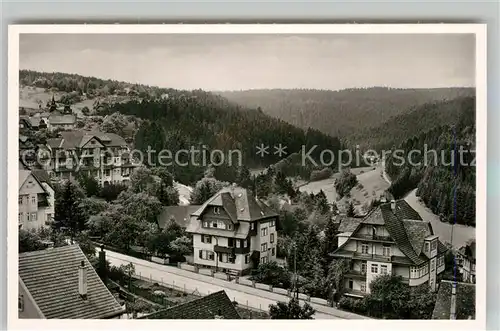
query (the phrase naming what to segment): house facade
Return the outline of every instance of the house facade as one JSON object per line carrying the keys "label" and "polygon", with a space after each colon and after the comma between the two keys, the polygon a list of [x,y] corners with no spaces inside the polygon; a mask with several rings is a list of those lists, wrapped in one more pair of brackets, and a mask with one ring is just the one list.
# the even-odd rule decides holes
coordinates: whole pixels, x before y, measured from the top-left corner
{"label": "house facade", "polygon": [[76,122],[77,120],[77,116],[73,114],[63,114],[56,112],[49,114],[49,116],[47,122],[47,128],[49,131],[62,130],[71,130],[75,129]]}
{"label": "house facade", "polygon": [[436,290],[437,275],[445,270],[444,255],[447,249],[433,232],[430,223],[422,220],[419,214],[414,210],[403,200],[383,204],[372,210],[362,220],[351,220],[348,226],[343,227],[341,222],[340,228],[347,230],[341,233],[339,239],[339,247],[332,255],[337,258],[347,258],[350,262],[350,269],[345,276],[345,296],[361,297],[370,293],[370,283],[380,275],[397,275],[402,276],[404,281],[411,286],[418,286],[427,283],[432,291]]}
{"label": "house facade", "polygon": [[52,220],[54,216],[54,207],[55,203],[54,196],[54,191],[49,182],[41,181],[32,171],[20,169],[19,172],[18,221],[19,227],[23,229],[30,230],[32,229],[37,230],[47,226]]}
{"label": "house facade", "polygon": [[123,138],[115,134],[111,133],[76,131],[66,131],[61,133],[59,138],[48,139],[43,156],[42,163],[44,168],[49,174],[57,179],[68,179],[73,178],[80,172],[93,177],[103,186],[110,184],[126,184],[130,179],[131,172],[137,165],[133,163],[130,157],[128,145]]}
{"label": "house facade", "polygon": [[191,219],[185,231],[193,235],[193,244],[194,264],[200,268],[207,268],[235,275],[241,275],[246,274],[260,263],[265,263],[276,260],[277,238],[276,226],[278,219],[278,214],[261,201],[252,196],[251,192],[246,189],[234,185],[221,190],[202,205],[198,210],[191,214]]}
{"label": "house facade", "polygon": [[475,240],[472,240],[464,246],[459,249],[457,253],[457,260],[460,272],[462,276],[462,281],[469,283],[475,283],[476,279],[476,257],[475,259],[476,251],[476,244]]}

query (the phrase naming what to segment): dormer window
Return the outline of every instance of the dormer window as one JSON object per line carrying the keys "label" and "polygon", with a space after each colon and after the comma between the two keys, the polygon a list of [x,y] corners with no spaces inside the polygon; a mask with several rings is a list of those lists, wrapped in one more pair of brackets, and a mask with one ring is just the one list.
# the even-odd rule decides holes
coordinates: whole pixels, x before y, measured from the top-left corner
{"label": "dormer window", "polygon": [[429,242],[425,242],[424,251],[425,253],[429,253],[430,249],[430,244]]}
{"label": "dormer window", "polygon": [[437,240],[433,240],[431,244],[431,251],[434,250],[438,249],[437,248]]}
{"label": "dormer window", "polygon": [[220,214],[220,208],[218,207],[214,207],[214,213],[216,214]]}

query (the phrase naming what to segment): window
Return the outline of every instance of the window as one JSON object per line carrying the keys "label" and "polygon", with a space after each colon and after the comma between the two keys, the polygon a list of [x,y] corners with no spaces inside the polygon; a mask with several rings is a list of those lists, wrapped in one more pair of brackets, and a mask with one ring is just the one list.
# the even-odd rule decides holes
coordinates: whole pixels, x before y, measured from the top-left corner
{"label": "window", "polygon": [[361,293],[362,292],[366,292],[366,284],[364,283],[363,282],[360,286]]}
{"label": "window", "polygon": [[270,227],[274,227],[275,225],[275,220],[271,220],[270,223]]}
{"label": "window", "polygon": [[249,264],[250,262],[250,255],[245,255],[245,264]]}
{"label": "window", "polygon": [[267,236],[268,232],[268,229],[266,228],[261,228],[261,236]]}
{"label": "window", "polygon": [[214,260],[214,252],[205,250],[200,250],[199,253],[199,258],[205,260]]}
{"label": "window", "polygon": [[261,252],[266,252],[267,250],[267,243],[263,243],[262,245],[261,243]]}
{"label": "window", "polygon": [[371,267],[371,273],[378,273],[378,265],[376,264],[372,264]]}
{"label": "window", "polygon": [[245,240],[243,242],[243,247],[246,248],[247,248],[248,244],[248,242],[249,241]]}
{"label": "window", "polygon": [[474,273],[475,271],[475,267],[476,267],[475,263],[471,263],[471,269]]}
{"label": "window", "polygon": [[410,278],[418,278],[418,268],[413,266],[411,267],[410,268]]}
{"label": "window", "polygon": [[212,221],[212,226],[213,228],[217,228],[218,226],[218,224],[215,220],[213,223]]}
{"label": "window", "polygon": [[30,213],[26,213],[26,220],[29,221],[30,221]]}
{"label": "window", "polygon": [[431,243],[427,242],[425,244],[424,252],[427,253],[429,252],[430,248],[430,244]]}
{"label": "window", "polygon": [[273,247],[271,251],[271,255],[274,256],[275,256],[275,248]]}
{"label": "window", "polygon": [[105,177],[106,176],[110,176],[111,174],[110,169],[106,169],[104,172]]}
{"label": "window", "polygon": [[438,249],[437,248],[437,240],[433,240],[435,241],[432,241],[431,246],[431,251],[434,250]]}
{"label": "window", "polygon": [[431,271],[434,271],[435,269],[435,263],[436,261],[435,260],[431,260]]}
{"label": "window", "polygon": [[31,197],[31,202],[32,204],[36,204],[36,197],[34,196]]}
{"label": "window", "polygon": [[381,274],[384,275],[388,273],[387,266],[385,265],[381,265]]}
{"label": "window", "polygon": [[362,263],[361,266],[361,273],[365,274],[367,270],[367,265],[366,263]]}
{"label": "window", "polygon": [[383,246],[383,256],[387,256],[387,257],[391,256],[391,247],[389,246]]}
{"label": "window", "polygon": [[351,279],[348,280],[348,285],[349,289],[353,289],[353,280]]}
{"label": "window", "polygon": [[240,248],[241,245],[241,241],[240,240],[236,240],[236,248]]}
{"label": "window", "polygon": [[433,279],[430,279],[429,281],[429,285],[432,290],[434,283]]}
{"label": "window", "polygon": [[21,211],[18,215],[18,221],[21,222],[22,222],[23,213]]}
{"label": "window", "polygon": [[208,222],[204,221],[203,223],[203,227],[208,228],[209,226],[208,227]]}
{"label": "window", "polygon": [[268,262],[268,258],[266,257],[262,257],[261,259],[261,263],[264,264]]}
{"label": "window", "polygon": [[225,263],[229,262],[228,261],[228,254],[224,253],[223,253],[219,255],[219,261]]}
{"label": "window", "polygon": [[227,226],[227,230],[233,230],[233,225],[232,224],[228,224]]}
{"label": "window", "polygon": [[19,295],[18,300],[18,310],[19,312],[23,312],[24,310],[24,299],[23,295]]}
{"label": "window", "polygon": [[271,234],[270,235],[270,243],[274,243],[274,233],[273,233]]}
{"label": "window", "polygon": [[370,247],[366,244],[362,244],[361,246],[361,250],[362,254],[368,254],[369,248]]}
{"label": "window", "polygon": [[202,242],[205,243],[210,243],[212,242],[211,237],[210,235],[204,235],[200,236],[202,237]]}
{"label": "window", "polygon": [[31,221],[36,221],[37,219],[37,213],[31,213]]}
{"label": "window", "polygon": [[255,230],[255,223],[251,223],[250,229],[253,230]]}
{"label": "window", "polygon": [[18,200],[18,204],[22,205],[23,203],[23,196],[19,196]]}
{"label": "window", "polygon": [[442,255],[438,257],[438,267],[442,266],[444,263],[444,256]]}
{"label": "window", "polygon": [[220,215],[220,208],[219,207],[215,207],[214,209],[214,213],[218,215],[219,213]]}

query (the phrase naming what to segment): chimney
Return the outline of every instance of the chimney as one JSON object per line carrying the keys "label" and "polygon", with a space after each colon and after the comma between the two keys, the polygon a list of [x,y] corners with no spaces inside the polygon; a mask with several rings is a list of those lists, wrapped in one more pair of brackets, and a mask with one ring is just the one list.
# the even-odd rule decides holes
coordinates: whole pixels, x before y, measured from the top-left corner
{"label": "chimney", "polygon": [[104,245],[102,245],[100,246],[101,250],[99,252],[99,275],[104,283],[105,284],[107,284],[107,274],[106,261],[106,257],[104,249]]}
{"label": "chimney", "polygon": [[79,288],[79,293],[82,298],[82,299],[86,300],[87,298],[87,275],[84,261],[81,261],[81,266],[80,264],[78,272]]}
{"label": "chimney", "polygon": [[453,281],[452,286],[451,298],[450,311],[450,318],[451,320],[455,320],[456,318],[456,289],[457,283]]}
{"label": "chimney", "polygon": [[396,202],[393,198],[393,200],[391,200],[391,210],[394,212],[396,208]]}

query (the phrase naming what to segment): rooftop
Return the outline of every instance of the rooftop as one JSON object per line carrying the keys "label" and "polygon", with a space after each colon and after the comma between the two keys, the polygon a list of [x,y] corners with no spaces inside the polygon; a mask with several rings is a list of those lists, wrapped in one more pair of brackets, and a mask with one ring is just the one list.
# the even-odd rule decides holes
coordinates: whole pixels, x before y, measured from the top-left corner
{"label": "rooftop", "polygon": [[190,219],[190,215],[200,208],[200,205],[183,205],[181,206],[168,206],[164,207],[157,220],[158,222],[158,226],[163,229],[170,220],[174,219],[177,224],[185,229],[189,223]]}
{"label": "rooftop", "polygon": [[241,319],[233,304],[224,290],[220,291],[186,303],[179,305],[141,317],[141,319],[216,319],[220,318],[225,319]]}
{"label": "rooftop", "polygon": [[244,188],[233,185],[222,189],[209,199],[196,211],[191,215],[200,217],[208,206],[218,206],[224,209],[234,223],[241,221],[253,221],[270,217],[278,216],[279,215],[263,202],[253,197],[250,191]]}
{"label": "rooftop", "polygon": [[116,134],[112,133],[106,133],[91,131],[65,131],[60,133],[61,137],[57,138],[49,139],[47,141],[48,146],[52,148],[72,149],[81,148],[89,141],[94,137],[101,142],[104,146],[111,147],[117,147],[128,146],[124,139],[120,136]]}
{"label": "rooftop", "polygon": [[[19,276],[46,319],[101,319],[114,317],[123,313],[123,309],[106,287],[97,274],[78,245],[71,245],[61,247],[19,254]],[[83,260],[86,268],[87,276],[87,300],[83,299],[79,294],[78,268]]]}
{"label": "rooftop", "polygon": [[[387,230],[391,238],[406,257],[414,264],[418,265],[423,263],[429,259],[422,253],[424,241],[427,238],[434,235],[432,227],[428,221],[423,221],[419,214],[404,200],[399,200],[394,202],[394,210],[391,202],[382,204],[372,210],[360,221],[346,219],[343,226],[341,220],[339,232],[352,232],[353,236],[364,224],[373,225],[383,225]],[[438,248],[439,254],[447,250],[445,245],[439,242]],[[343,247],[347,242],[338,248],[338,252],[343,251]],[[357,222],[358,224],[354,230],[351,230]]]}
{"label": "rooftop", "polygon": [[[463,283],[457,282],[456,297],[456,319],[475,319],[475,284]],[[440,282],[436,302],[432,316],[432,319],[450,319],[452,288],[452,281],[444,280]]]}

